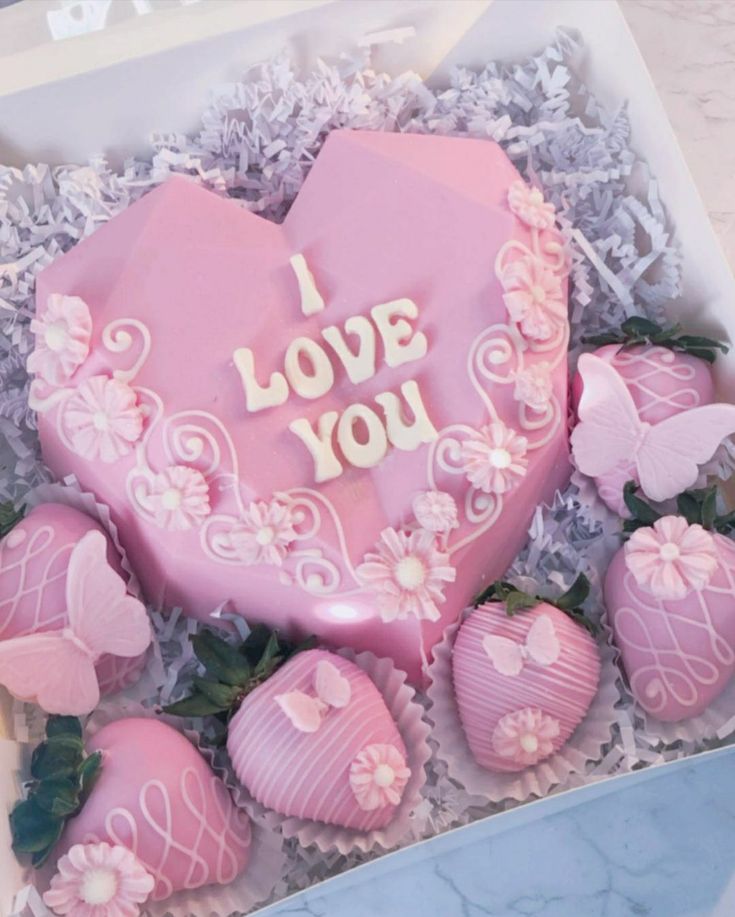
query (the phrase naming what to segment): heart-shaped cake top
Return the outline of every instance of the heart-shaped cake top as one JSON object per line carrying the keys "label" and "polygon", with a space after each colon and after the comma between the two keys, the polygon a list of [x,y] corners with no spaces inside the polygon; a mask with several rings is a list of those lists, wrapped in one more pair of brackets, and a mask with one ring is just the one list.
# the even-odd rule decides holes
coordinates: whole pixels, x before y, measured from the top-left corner
{"label": "heart-shaped cake top", "polygon": [[45,460],[58,475],[72,474],[109,506],[149,598],[206,619],[225,603],[247,617],[296,634],[316,633],[327,642],[392,656],[414,679],[434,643],[482,582],[503,572],[522,544],[532,512],[562,484],[568,469],[565,423],[567,376],[566,258],[550,204],[524,183],[498,145],[482,140],[339,131],[330,136],[283,225],[275,225],[180,178],[152,192],[44,271],[39,280],[32,392]]}

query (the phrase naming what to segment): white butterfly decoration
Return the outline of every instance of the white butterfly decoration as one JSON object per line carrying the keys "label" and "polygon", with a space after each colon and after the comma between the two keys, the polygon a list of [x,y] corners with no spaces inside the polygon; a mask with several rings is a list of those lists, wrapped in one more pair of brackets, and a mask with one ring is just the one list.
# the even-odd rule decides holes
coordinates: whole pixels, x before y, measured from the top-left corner
{"label": "white butterfly decoration", "polygon": [[735,404],[711,404],[690,409],[665,419],[654,425],[641,421],[633,399],[622,378],[610,364],[593,354],[584,354],[579,358],[578,369],[583,381],[583,391],[578,408],[579,421],[571,435],[572,452],[578,469],[589,476],[598,477],[609,472],[622,463],[635,462],[642,491],[652,500],[660,502],[676,496],[696,483],[700,465],[708,461],[722,441],[735,432]]}
{"label": "white butterfly decoration", "polygon": [[316,667],[314,681],[315,697],[298,690],[275,696],[275,700],[287,716],[295,728],[304,733],[314,733],[320,728],[325,714],[329,708],[342,709],[349,704],[351,697],[351,688],[349,680],[341,674],[336,666],[327,660],[321,660]]}
{"label": "white butterfly decoration", "polygon": [[500,674],[513,677],[520,674],[529,659],[541,665],[550,666],[558,660],[560,653],[560,645],[551,618],[547,615],[539,615],[527,633],[525,644],[518,643],[509,638],[493,635],[486,635],[483,639],[483,648],[497,670]]}
{"label": "white butterfly decoration", "polygon": [[80,716],[90,713],[99,703],[100,694],[95,665],[101,656],[108,654],[120,657],[136,657],[143,653],[151,642],[152,633],[145,605],[127,593],[124,581],[107,562],[107,540],[101,532],[93,530],[84,535],[75,546],[70,556],[65,586],[68,623],[64,629],[20,636],[0,642],[0,681],[15,698],[36,703],[47,713]]}

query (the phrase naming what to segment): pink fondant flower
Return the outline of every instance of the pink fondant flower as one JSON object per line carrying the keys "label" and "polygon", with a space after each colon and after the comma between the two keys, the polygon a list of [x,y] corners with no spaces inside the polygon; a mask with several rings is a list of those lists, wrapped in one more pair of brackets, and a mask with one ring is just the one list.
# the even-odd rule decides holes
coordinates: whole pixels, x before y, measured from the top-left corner
{"label": "pink fondant flower", "polygon": [[140,913],[140,907],[148,898],[154,887],[155,881],[131,851],[122,845],[97,844],[76,844],[58,861],[56,873],[51,881],[49,890],[43,895],[44,902],[55,914],[76,917],[134,917]]}
{"label": "pink fondant flower", "polygon": [[55,386],[63,386],[88,356],[92,325],[89,309],[85,302],[79,297],[52,294],[48,298],[44,312],[31,321],[31,330],[35,335],[35,349],[26,362],[28,371],[40,376],[48,383]]}
{"label": "pink fondant flower", "polygon": [[533,765],[550,755],[554,749],[553,740],[559,736],[560,730],[559,722],[554,718],[545,714],[540,709],[527,707],[503,716],[497,724],[492,734],[492,745],[498,755],[525,766]]}
{"label": "pink fondant flower", "polygon": [[426,491],[420,493],[414,498],[412,506],[417,522],[426,530],[437,533],[445,533],[459,526],[456,502],[450,494],[439,491]]}
{"label": "pink fondant flower", "polygon": [[634,532],[625,546],[625,563],[640,587],[661,600],[683,599],[690,591],[704,589],[717,568],[718,562],[717,548],[713,536],[698,524],[689,525],[684,518],[677,516],[665,516],[654,523],[652,527],[641,528]]}
{"label": "pink fondant flower", "polygon": [[374,553],[368,553],[356,572],[361,582],[376,592],[380,614],[384,622],[404,619],[412,615],[419,619],[435,621],[440,617],[436,604],[444,601],[443,583],[455,581],[456,571],[449,563],[449,555],[440,551],[437,547],[433,533],[422,529],[407,534],[387,527],[382,532]]}
{"label": "pink fondant flower", "polygon": [[185,466],[170,466],[155,476],[149,502],[153,510],[156,522],[160,527],[170,531],[185,531],[197,526],[210,514],[209,489],[205,478],[198,470]]}
{"label": "pink fondant flower", "polygon": [[83,457],[91,460],[98,459],[107,463],[112,462],[129,453],[141,436],[143,425],[143,413],[138,405],[135,391],[124,382],[101,375],[97,375],[82,383],[64,405],[63,414],[63,425],[75,452]]}
{"label": "pink fondant flower", "polygon": [[480,429],[472,436],[463,441],[461,447],[461,457],[465,474],[472,485],[486,493],[502,494],[508,492],[527,471],[527,440],[500,422],[495,422]]}
{"label": "pink fondant flower", "polygon": [[553,390],[553,386],[550,363],[542,362],[530,366],[515,375],[514,398],[518,401],[537,411],[543,411],[549,404]]}
{"label": "pink fondant flower", "polygon": [[351,788],[358,806],[365,811],[372,811],[388,805],[397,806],[400,802],[406,785],[411,774],[403,755],[395,746],[388,744],[375,744],[366,747],[356,756],[351,765],[349,778]]}
{"label": "pink fondant flower", "polygon": [[262,563],[281,566],[296,535],[291,508],[273,499],[270,503],[260,502],[252,502],[245,512],[243,521],[235,526],[230,535],[232,546],[242,562],[248,566]]}
{"label": "pink fondant flower", "polygon": [[538,229],[548,229],[554,226],[555,219],[555,210],[553,205],[545,201],[542,192],[537,188],[527,185],[524,181],[518,180],[511,185],[508,192],[508,203],[511,210],[526,224]]}
{"label": "pink fondant flower", "polygon": [[501,272],[499,278],[504,290],[504,301],[512,320],[518,324],[523,335],[532,341],[546,341],[553,336],[557,324],[564,320],[566,310],[561,279],[549,269],[541,259],[529,254],[508,263]]}

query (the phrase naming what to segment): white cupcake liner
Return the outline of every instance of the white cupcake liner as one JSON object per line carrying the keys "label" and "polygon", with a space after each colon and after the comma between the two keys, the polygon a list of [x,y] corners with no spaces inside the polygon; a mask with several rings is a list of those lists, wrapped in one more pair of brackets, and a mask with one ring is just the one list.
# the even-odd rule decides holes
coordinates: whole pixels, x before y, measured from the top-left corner
{"label": "white cupcake liner", "polygon": [[[272,895],[276,886],[284,876],[286,859],[281,836],[251,818],[252,836],[249,861],[245,870],[232,882],[227,885],[212,884],[192,891],[180,890],[165,900],[146,903],[141,910],[141,917],[220,917],[245,913],[266,902]],[[123,719],[144,717],[164,721],[186,736],[200,752],[217,775],[227,783],[223,769],[216,763],[214,750],[201,747],[199,733],[182,727],[182,722],[179,718],[156,713],[155,708],[146,707],[137,700],[122,697],[104,701],[89,718],[85,727],[85,737],[91,737],[109,723]],[[29,871],[29,884],[17,894],[13,917],[46,917],[52,914],[42,902],[40,890],[46,889],[55,870],[54,865],[35,872],[36,882],[31,884]]]}
{"label": "white cupcake liner", "polygon": [[415,689],[406,684],[406,674],[396,668],[392,660],[378,657],[369,652],[356,653],[348,649],[340,649],[337,654],[358,665],[370,678],[382,696],[404,742],[407,752],[407,764],[412,772],[394,817],[386,827],[366,832],[311,820],[281,815],[258,803],[232,773],[227,783],[237,804],[242,806],[254,820],[264,825],[267,830],[282,833],[286,839],[296,838],[301,846],[315,845],[322,853],[337,851],[344,855],[356,850],[366,852],[381,848],[385,851],[391,850],[410,834],[412,814],[422,797],[421,792],[426,780],[426,765],[432,755],[428,740],[430,728],[424,717],[423,708],[415,700]]}
{"label": "white cupcake liner", "polygon": [[446,763],[450,777],[459,783],[470,793],[496,804],[509,800],[522,802],[532,797],[543,797],[553,789],[569,782],[576,775],[585,775],[589,762],[598,762],[604,758],[604,747],[611,743],[613,726],[618,720],[614,706],[621,700],[617,684],[618,672],[614,662],[613,651],[606,639],[598,642],[601,664],[598,690],[584,718],[565,745],[549,758],[519,772],[509,773],[492,772],[480,766],[471,753],[460,718],[454,694],[451,660],[455,637],[464,619],[472,612],[468,608],[459,621],[447,629],[441,642],[434,647],[434,659],[428,670],[431,683],[426,693],[431,703],[428,715],[434,726],[432,737],[437,744],[437,757]]}
{"label": "white cupcake liner", "polygon": [[666,746],[681,742],[697,745],[724,739],[735,733],[735,676],[733,676],[721,694],[701,713],[697,716],[674,722],[661,720],[646,711],[631,694],[621,654],[614,640],[614,636],[605,616],[605,629],[616,666],[637,722],[636,738],[650,747]]}

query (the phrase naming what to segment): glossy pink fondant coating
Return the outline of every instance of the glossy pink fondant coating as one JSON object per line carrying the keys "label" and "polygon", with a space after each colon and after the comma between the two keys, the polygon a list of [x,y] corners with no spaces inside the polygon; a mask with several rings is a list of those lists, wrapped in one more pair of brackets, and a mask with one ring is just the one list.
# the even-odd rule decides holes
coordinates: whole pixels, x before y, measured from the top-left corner
{"label": "glossy pink fondant coating", "polygon": [[[493,744],[493,735],[503,717],[525,709],[537,710],[558,722],[560,730],[552,743],[554,753],[565,744],[584,717],[597,691],[600,669],[599,650],[590,634],[558,609],[544,603],[509,618],[502,603],[489,603],[474,610],[459,628],[453,651],[452,674],[456,702],[469,747],[477,763],[490,771],[509,772],[522,770],[524,765],[497,754]],[[487,635],[508,639],[518,646],[524,646],[534,623],[543,616],[550,618],[559,646],[559,656],[551,665],[542,665],[531,658],[525,660],[519,673],[515,675],[500,674],[482,643]]]}
{"label": "glossy pink fondant coating", "polygon": [[[475,431],[489,422],[488,410],[471,379],[467,360],[473,341],[491,326],[510,322],[495,264],[496,255],[511,239],[532,246],[531,229],[508,209],[508,189],[520,177],[500,147],[489,141],[386,133],[337,131],[331,135],[281,227],[179,178],[156,189],[45,270],[38,281],[39,305],[52,293],[75,294],[89,304],[93,325],[90,356],[69,383],[76,388],[92,377],[130,366],[141,347],[122,357],[103,346],[102,329],[114,320],[133,319],[145,324],[151,335],[151,352],[131,383],[152,412],[149,391],[158,394],[165,420],[193,410],[214,416],[221,426],[213,431],[222,460],[208,493],[212,514],[233,513],[233,475],[244,502],[266,501],[279,492],[315,490],[332,504],[334,516],[316,501],[323,523],[313,543],[338,570],[340,597],[310,593],[283,579],[277,563],[227,566],[203,552],[199,528],[168,530],[134,512],[125,479],[135,464],[134,449],[113,463],[83,457],[62,443],[53,410],[39,418],[44,459],[57,475],[73,474],[108,504],[149,599],[205,619],[224,602],[251,620],[261,620],[293,635],[318,634],[325,642],[391,657],[416,680],[423,658],[483,581],[502,574],[525,540],[528,522],[539,502],[549,499],[569,474],[566,433],[561,417],[540,447],[528,453],[528,471],[505,497],[504,509],[490,529],[453,554],[457,578],[444,584],[438,620],[421,622],[412,617],[385,624],[371,592],[356,587],[353,573],[387,527],[399,527],[410,518],[413,498],[428,488],[429,445],[408,452],[393,448],[379,465],[366,470],[346,464],[342,476],[315,486],[313,460],[288,424],[303,417],[313,426],[326,411],[342,412],[350,403],[375,404],[375,396],[415,379],[436,430],[456,424]],[[292,393],[285,404],[250,414],[232,352],[242,346],[253,350],[260,384],[282,369],[288,343],[300,335],[319,342],[321,330],[403,296],[415,301],[419,315],[411,326],[427,335],[428,351],[422,359],[392,368],[386,365],[379,342],[375,376],[358,385],[351,383],[340,363],[332,358],[335,380],[331,391],[311,402]],[[290,257],[304,253],[327,308],[305,318]],[[519,413],[512,386],[483,383],[499,417],[514,427]],[[552,390],[562,416],[568,387],[563,337],[551,376]],[[172,464],[157,432],[148,447],[157,473]],[[187,464],[207,473],[210,450],[200,459],[189,451]],[[451,536],[458,542],[475,531],[467,518]],[[234,468],[221,428],[229,435],[240,467]],[[550,362],[550,350],[526,359]]]}
{"label": "glossy pink fondant coating", "polygon": [[[715,397],[714,382],[710,367],[705,361],[688,354],[676,353],[667,348],[649,345],[622,348],[618,345],[607,345],[594,351],[595,355],[612,365],[623,379],[632,397],[641,420],[648,423],[655,424],[682,411],[712,403]],[[613,511],[624,516],[628,515],[622,496],[624,484],[631,480],[637,480],[637,473],[633,464],[627,463],[595,479],[600,497]],[[572,382],[572,396],[574,407],[578,404],[584,386],[578,372]]]}
{"label": "glossy pink fondant coating", "polygon": [[[353,662],[323,650],[313,650],[299,654],[245,699],[230,725],[227,747],[237,776],[250,793],[263,805],[281,814],[366,831],[381,828],[390,822],[397,807],[390,804],[368,811],[360,807],[350,786],[350,768],[359,753],[370,746],[391,745],[406,759],[405,745],[380,693],[367,675]],[[328,661],[349,681],[351,697],[346,707],[327,709],[318,731],[311,733],[302,732],[292,724],[275,697],[294,691],[312,694],[316,668],[321,659]]]}
{"label": "glossy pink fondant coating", "polygon": [[[116,548],[99,524],[82,512],[66,505],[49,503],[35,506],[0,543],[0,640],[64,628],[68,622],[66,596],[67,567],[72,550],[86,533],[93,530],[102,531],[108,543],[107,560],[111,567],[126,580]],[[146,658],[145,654],[135,658],[125,658],[106,655],[100,658],[96,666],[101,694],[115,693],[133,683],[141,673]]]}
{"label": "glossy pink fondant coating", "polygon": [[251,828],[247,813],[235,807],[227,789],[192,744],[174,728],[162,722],[145,718],[130,718],[113,722],[104,727],[87,742],[88,752],[103,751],[101,773],[81,813],[69,821],[62,837],[59,852],[60,856],[75,844],[104,842],[124,846],[131,850],[156,880],[152,900],[162,900],[179,890],[232,882],[246,867],[250,854]]}
{"label": "glossy pink fondant coating", "polygon": [[604,587],[607,612],[633,695],[643,708],[660,720],[674,722],[694,717],[701,713],[723,692],[735,672],[735,545],[724,536],[714,535],[719,559],[718,569],[702,591],[691,590],[683,599],[662,601],[637,584],[631,572],[627,569],[624,548],[617,553],[609,566]]}

